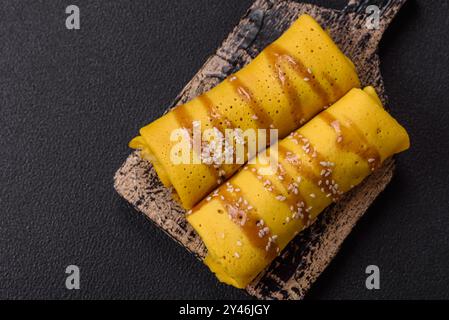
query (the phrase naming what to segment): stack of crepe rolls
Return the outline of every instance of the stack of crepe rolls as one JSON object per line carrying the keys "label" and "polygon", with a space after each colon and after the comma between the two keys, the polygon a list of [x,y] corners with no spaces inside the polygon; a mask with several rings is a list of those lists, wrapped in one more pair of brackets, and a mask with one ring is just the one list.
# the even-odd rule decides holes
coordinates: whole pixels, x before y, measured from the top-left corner
{"label": "stack of crepe rolls", "polygon": [[281,37],[265,49],[248,65],[228,78],[211,90],[187,103],[177,107],[162,117],[140,130],[140,135],[130,142],[130,147],[141,150],[141,155],[152,163],[162,183],[174,190],[174,198],[178,200],[185,209],[190,209],[243,166],[250,155],[242,161],[227,163],[202,159],[201,151],[191,147],[187,163],[173,163],[171,152],[179,140],[171,135],[178,129],[183,129],[191,136],[196,126],[202,131],[213,128],[224,134],[227,129],[239,129],[243,131],[250,129],[278,129],[278,138],[284,138],[327,107],[342,97],[353,88],[360,88],[360,83],[354,65],[339,49],[329,36],[314,19],[307,15],[302,15]]}
{"label": "stack of crepe rolls", "polygon": [[270,157],[274,154],[277,161],[277,169],[269,175],[261,173],[267,169],[266,161],[255,161],[255,164],[247,164],[227,182],[213,192],[195,207],[187,218],[206,245],[208,252],[205,263],[216,275],[220,281],[239,288],[244,288],[277,256],[296,235],[312,223],[321,212],[332,203],[337,201],[343,194],[359,184],[388,158],[409,148],[409,138],[405,129],[383,109],[381,102],[373,88],[368,87],[363,90],[353,89],[336,103],[315,117],[299,129],[266,151]]}

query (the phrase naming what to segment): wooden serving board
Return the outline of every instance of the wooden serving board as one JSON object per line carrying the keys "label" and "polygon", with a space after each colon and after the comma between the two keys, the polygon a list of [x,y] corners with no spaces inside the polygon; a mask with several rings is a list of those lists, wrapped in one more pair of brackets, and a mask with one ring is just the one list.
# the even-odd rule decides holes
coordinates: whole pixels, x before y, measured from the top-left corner
{"label": "wooden serving board", "polygon": [[[333,39],[355,64],[363,85],[373,85],[378,91],[384,103],[387,102],[382,78],[379,70],[378,44],[385,30],[406,0],[391,0],[377,1],[351,0],[343,10],[339,11],[287,0],[256,0],[245,15],[216,52],[206,62],[175,100],[171,107],[184,103],[208,90],[245,65],[267,46],[281,35],[300,14],[307,13],[315,18],[324,28],[328,29]],[[393,177],[394,161],[389,159],[385,164],[339,202],[323,212],[312,226],[298,235],[281,254],[246,290],[250,294],[261,299],[302,299],[312,284],[328,265],[337,253],[341,245],[357,222],[377,196],[381,193]],[[115,176],[115,187],[119,194],[174,239],[200,259],[204,258],[206,250],[200,238],[186,221],[183,209],[171,198],[171,191],[163,186],[150,163],[140,158],[138,152],[133,152],[117,172]],[[371,5],[376,5],[381,9],[380,28],[370,31],[366,26],[366,22],[370,14],[366,13],[366,8]]]}

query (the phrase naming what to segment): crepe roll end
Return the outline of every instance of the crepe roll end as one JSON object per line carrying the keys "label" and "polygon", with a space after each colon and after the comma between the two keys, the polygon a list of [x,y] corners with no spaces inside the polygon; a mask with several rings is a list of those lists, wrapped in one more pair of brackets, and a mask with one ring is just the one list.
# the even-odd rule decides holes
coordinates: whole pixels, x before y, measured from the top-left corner
{"label": "crepe roll end", "polygon": [[256,247],[264,243],[264,239],[258,237],[257,232],[258,228],[256,224],[260,223],[259,218],[248,211],[242,221],[233,213],[226,204],[227,200],[221,199],[221,195],[226,193],[221,187],[220,196],[216,196],[212,195],[203,200],[195,209],[195,213],[186,216],[188,221],[203,240],[208,252],[204,262],[220,281],[238,288],[243,288],[254,279],[254,268],[259,269],[263,268],[272,259],[272,255],[264,250],[260,250]]}
{"label": "crepe roll end", "polygon": [[[390,135],[399,137],[397,140],[398,142],[396,150],[394,150],[395,154],[400,153],[409,149],[410,147],[410,138],[406,129],[402,125],[397,122],[395,118],[388,114],[388,112],[384,110],[387,115],[384,117],[392,122],[390,127],[391,129]],[[383,108],[383,105],[379,96],[376,91],[374,87],[368,86],[362,90],[367,94],[381,107]]]}
{"label": "crepe roll end", "polygon": [[171,182],[167,173],[164,168],[159,162],[156,157],[151,150],[144,137],[139,135],[131,140],[129,143],[129,148],[136,150],[140,150],[140,156],[147,161],[151,162],[160,180],[163,184],[167,188],[172,186]]}

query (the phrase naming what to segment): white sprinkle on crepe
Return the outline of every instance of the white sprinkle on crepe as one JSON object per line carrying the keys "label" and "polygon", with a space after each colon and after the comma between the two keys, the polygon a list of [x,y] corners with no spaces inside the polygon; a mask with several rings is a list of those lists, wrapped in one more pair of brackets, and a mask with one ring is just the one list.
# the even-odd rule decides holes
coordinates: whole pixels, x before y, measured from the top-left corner
{"label": "white sprinkle on crepe", "polygon": [[251,97],[249,93],[242,87],[238,87],[237,91],[238,91],[239,94],[244,96],[247,100],[251,100]]}
{"label": "white sprinkle on crepe", "polygon": [[307,72],[310,74],[312,74],[312,70],[309,68],[308,67]]}
{"label": "white sprinkle on crepe", "polygon": [[371,163],[375,162],[375,159],[371,158],[367,160],[369,161],[367,162]]}
{"label": "white sprinkle on crepe", "polygon": [[331,125],[336,132],[339,133],[341,132],[341,128],[340,123],[337,119],[335,122],[334,120],[331,124]]}
{"label": "white sprinkle on crepe", "polygon": [[276,199],[279,201],[285,201],[286,199],[286,197],[282,195],[278,195],[277,197],[276,195]]}
{"label": "white sprinkle on crepe", "polygon": [[312,194],[310,194],[311,199],[312,198],[316,198],[316,196],[313,192]]}
{"label": "white sprinkle on crepe", "polygon": [[256,116],[255,114],[251,116],[252,119],[257,120],[258,120],[257,114]]}
{"label": "white sprinkle on crepe", "polygon": [[270,232],[268,227],[264,227],[263,229],[259,230],[258,235],[261,238],[265,237],[269,232]]}
{"label": "white sprinkle on crepe", "polygon": [[307,77],[305,77],[304,80],[305,81],[307,82],[311,80]]}
{"label": "white sprinkle on crepe", "polygon": [[192,212],[192,210],[189,210],[187,213],[187,215],[190,215]]}
{"label": "white sprinkle on crepe", "polygon": [[240,258],[240,254],[237,252],[235,252],[234,255],[237,259]]}
{"label": "white sprinkle on crepe", "polygon": [[239,245],[241,247],[242,246],[242,242],[239,240],[238,239],[236,243],[238,247]]}
{"label": "white sprinkle on crepe", "polygon": [[325,161],[321,161],[320,164],[322,167],[334,167],[335,165],[336,164],[331,162]]}

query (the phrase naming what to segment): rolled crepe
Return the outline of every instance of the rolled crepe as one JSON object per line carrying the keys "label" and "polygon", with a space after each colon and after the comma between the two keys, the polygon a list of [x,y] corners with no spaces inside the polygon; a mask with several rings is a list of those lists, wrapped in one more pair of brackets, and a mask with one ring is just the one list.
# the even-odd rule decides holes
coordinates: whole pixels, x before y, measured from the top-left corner
{"label": "rolled crepe", "polygon": [[171,134],[177,129],[184,128],[191,137],[194,124],[203,131],[214,127],[222,133],[227,129],[278,129],[279,138],[284,137],[341,97],[351,89],[360,85],[354,65],[339,49],[328,35],[312,17],[303,15],[277,40],[265,49],[248,65],[206,93],[174,109],[159,119],[140,130],[140,135],[132,140],[129,144],[131,148],[140,149],[143,157],[151,161],[160,179],[166,187],[173,187],[175,196],[181,203],[184,208],[189,209],[234,173],[244,164],[224,164],[220,162],[197,164],[202,155],[200,149],[190,148],[188,157],[192,163],[174,163],[171,157],[174,148],[180,141]]}
{"label": "rolled crepe", "polygon": [[277,144],[268,149],[266,153],[276,154],[278,159],[276,170],[269,176],[260,172],[267,167],[267,163],[248,164],[226,183],[216,190],[196,206],[187,218],[204,242],[208,250],[205,262],[221,281],[239,288],[244,288],[274,259],[297,234],[311,224],[320,213],[333,202],[337,201],[346,192],[357,185],[388,158],[409,148],[409,138],[404,128],[384,110],[378,97],[372,87],[368,87],[363,90],[353,89],[335,104],[318,115],[305,125]]}

